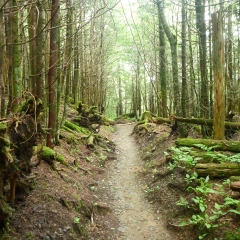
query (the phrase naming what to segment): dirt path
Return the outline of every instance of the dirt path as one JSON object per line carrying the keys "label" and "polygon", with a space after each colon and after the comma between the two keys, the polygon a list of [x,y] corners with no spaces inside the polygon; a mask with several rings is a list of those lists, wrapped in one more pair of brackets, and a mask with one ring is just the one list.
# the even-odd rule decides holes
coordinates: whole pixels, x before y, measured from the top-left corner
{"label": "dirt path", "polygon": [[126,124],[124,125],[118,125],[117,130],[113,137],[113,140],[118,148],[116,149],[117,155],[117,159],[108,171],[109,179],[108,185],[112,195],[114,196],[113,203],[114,212],[118,215],[120,222],[119,230],[122,234],[120,239],[135,240],[141,240],[146,239],[151,240],[174,239],[166,229],[161,219],[160,215],[155,213],[152,209],[150,203],[148,203],[144,197],[144,187],[137,172],[142,168],[142,165],[138,148],[134,141],[133,137],[130,135],[134,125],[130,124]]}

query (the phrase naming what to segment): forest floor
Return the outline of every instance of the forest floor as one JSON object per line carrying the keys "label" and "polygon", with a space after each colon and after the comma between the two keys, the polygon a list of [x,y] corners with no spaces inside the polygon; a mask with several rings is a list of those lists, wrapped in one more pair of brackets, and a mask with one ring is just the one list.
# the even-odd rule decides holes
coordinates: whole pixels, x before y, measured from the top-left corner
{"label": "forest floor", "polygon": [[[187,226],[183,228],[178,227],[177,215],[181,215],[181,208],[175,205],[180,196],[186,193],[186,185],[184,178],[185,174],[178,169],[174,174],[174,179],[166,161],[164,153],[173,145],[176,138],[170,134],[171,128],[167,125],[148,124],[147,130],[143,129],[133,131],[135,124],[127,121],[112,127],[103,126],[100,131],[101,137],[92,149],[86,146],[81,135],[64,132],[61,135],[60,145],[55,147],[55,151],[63,155],[67,162],[67,166],[58,163],[56,170],[52,170],[47,162],[41,161],[25,179],[32,184],[32,189],[28,194],[18,192],[14,206],[15,211],[7,227],[7,233],[0,239],[40,239],[73,240],[77,239],[104,240],[132,240],[193,239],[198,239],[195,229]],[[31,161],[37,161],[37,155]]]}

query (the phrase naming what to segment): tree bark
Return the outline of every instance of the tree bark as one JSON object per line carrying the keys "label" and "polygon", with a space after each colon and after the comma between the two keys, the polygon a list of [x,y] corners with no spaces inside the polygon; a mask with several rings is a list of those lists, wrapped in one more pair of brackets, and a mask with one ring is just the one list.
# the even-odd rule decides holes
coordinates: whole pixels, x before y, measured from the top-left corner
{"label": "tree bark", "polygon": [[[4,91],[4,87],[5,89],[4,82],[4,56],[6,57],[5,53],[6,54],[4,46],[5,42],[5,33],[4,22],[3,7],[1,7],[0,10],[0,45],[1,47],[0,52],[1,50],[0,59],[0,110],[0,118],[3,118],[5,114],[5,108]],[[4,4],[4,0],[0,0],[0,6],[3,6]]]}
{"label": "tree bark", "polygon": [[213,125],[213,138],[217,140],[223,140],[225,137],[225,86],[224,63],[224,46],[222,28],[222,16],[221,12],[212,14],[213,34],[213,60],[214,82],[214,111],[213,118],[214,116]]}
{"label": "tree bark", "polygon": [[56,82],[58,75],[57,65],[58,63],[58,44],[57,42],[59,38],[58,33],[58,29],[57,27],[59,23],[59,14],[60,4],[59,0],[52,0],[51,19],[50,41],[50,52],[49,67],[48,78],[49,104],[49,114],[48,127],[52,131],[48,134],[47,139],[47,147],[54,148],[55,141],[56,127],[57,114],[56,101],[56,94],[55,90],[56,86]]}
{"label": "tree bark", "polygon": [[[209,116],[209,103],[208,98],[209,100],[208,93],[209,89],[208,89],[207,68],[207,62],[206,55],[207,51],[206,46],[206,33],[205,12],[205,0],[195,0],[196,18],[196,26],[198,31],[199,39],[199,47],[200,67],[201,80],[200,87],[201,85],[200,92],[200,104],[201,108],[200,112],[200,116],[204,118],[208,118]],[[202,135],[205,136],[207,135],[207,131],[205,127],[203,125],[202,130]]]}
{"label": "tree bark", "polygon": [[167,117],[167,94],[166,69],[166,58],[165,53],[166,43],[164,33],[163,25],[161,19],[161,13],[160,4],[157,4],[158,9],[158,13],[159,31],[159,53],[160,69],[159,78],[160,76],[161,95],[161,106],[158,106],[158,115],[160,116]]}
{"label": "tree bark", "polygon": [[177,38],[171,31],[166,21],[163,9],[163,5],[162,1],[158,0],[157,3],[159,10],[159,14],[160,20],[162,24],[164,31],[167,37],[170,44],[171,49],[172,69],[173,89],[174,93],[173,100],[173,109],[176,114],[179,115],[180,103],[180,93],[178,77],[178,65],[177,46]]}
{"label": "tree bark", "polygon": [[187,109],[186,111],[188,105],[187,98],[188,94],[187,87],[187,81],[186,62],[186,17],[185,0],[182,0],[182,35],[181,33],[182,39],[182,88],[181,101],[182,117],[186,117],[187,113]]}

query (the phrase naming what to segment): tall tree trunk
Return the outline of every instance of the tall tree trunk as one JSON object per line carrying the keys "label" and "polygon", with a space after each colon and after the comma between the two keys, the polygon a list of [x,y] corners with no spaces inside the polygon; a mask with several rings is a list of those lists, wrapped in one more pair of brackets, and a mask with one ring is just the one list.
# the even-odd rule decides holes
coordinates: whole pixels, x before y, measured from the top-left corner
{"label": "tall tree trunk", "polygon": [[[201,83],[200,96],[200,104],[201,108],[200,112],[200,116],[204,118],[208,118],[210,114],[209,109],[209,96],[208,92],[209,92],[208,86],[207,71],[207,67],[206,63],[207,63],[206,55],[207,51],[206,46],[206,33],[205,12],[205,0],[195,0],[196,16],[196,24],[198,32],[199,40],[199,46],[200,66]],[[202,127],[202,132],[203,136],[207,136],[207,132],[205,127]]]}
{"label": "tall tree trunk", "polygon": [[49,100],[48,104],[49,104],[48,108],[49,108],[48,128],[50,129],[50,132],[47,137],[47,146],[51,148],[54,148],[56,129],[57,112],[56,103],[56,94],[55,90],[56,86],[56,82],[58,75],[57,65],[58,63],[58,42],[59,38],[57,25],[58,27],[59,23],[59,16],[60,4],[59,0],[52,0],[51,17],[50,41],[50,57],[49,61],[48,82],[48,88],[49,94],[48,96]]}
{"label": "tall tree trunk", "polygon": [[37,36],[36,39],[36,69],[37,73],[36,78],[36,91],[37,97],[43,100],[43,91],[45,79],[45,73],[44,75],[45,67],[45,63],[44,59],[45,51],[45,38],[44,25],[46,21],[45,20],[44,7],[46,3],[45,0],[40,1],[40,0],[37,1],[38,15],[38,23],[36,31]]}
{"label": "tall tree trunk", "polygon": [[7,115],[11,109],[12,112],[15,112],[18,106],[19,97],[21,96],[21,88],[22,84],[21,79],[21,63],[20,52],[18,27],[18,11],[14,12],[14,8],[17,8],[17,4],[16,0],[10,0],[9,3],[10,10],[8,18],[7,27],[7,33],[9,41],[8,42],[8,49],[9,67],[8,71],[9,91],[9,99]]}
{"label": "tall tree trunk", "polygon": [[[0,118],[3,118],[5,115],[5,97],[4,95],[5,93],[4,88],[5,90],[4,81],[4,71],[6,71],[6,69],[4,69],[4,59],[5,53],[6,55],[4,44],[5,46],[5,35],[4,22],[3,7],[1,7],[0,10],[0,48],[1,46],[0,52],[1,50],[0,59],[0,110]],[[0,0],[0,6],[3,6],[5,1],[4,0]]]}
{"label": "tall tree trunk", "polygon": [[160,78],[161,94],[161,107],[158,112],[159,117],[160,116],[167,117],[167,91],[166,72],[166,58],[165,54],[166,44],[165,40],[163,24],[161,18],[161,9],[160,4],[157,4],[158,9],[158,13],[159,31],[159,55],[160,69],[159,74]]}
{"label": "tall tree trunk", "polygon": [[[211,18],[209,18],[209,39],[208,37],[209,41],[208,40],[209,44],[209,57],[210,61],[209,66],[209,74],[210,90],[210,117],[212,120],[213,116],[213,85],[214,85],[213,81],[213,77],[212,62],[212,42],[211,25]],[[210,9],[211,4],[211,0],[209,0],[208,3],[209,7],[208,9],[209,13],[211,12]]]}
{"label": "tall tree trunk", "polygon": [[65,122],[67,117],[68,105],[70,94],[70,87],[71,73],[71,69],[72,53],[73,44],[72,37],[72,0],[66,0],[67,14],[67,21],[66,40],[65,52],[64,63],[64,67],[63,69],[65,73],[65,80],[66,78],[65,85],[64,105],[64,109],[62,119],[62,124],[60,125],[64,125]]}
{"label": "tall tree trunk", "polygon": [[36,95],[37,90],[36,88],[36,84],[37,64],[37,60],[36,58],[38,50],[37,49],[36,33],[37,23],[37,13],[38,15],[37,9],[35,4],[31,4],[30,7],[28,19],[28,23],[29,41],[29,60],[30,70],[30,74],[29,79],[30,77],[29,88],[30,92],[34,95]]}
{"label": "tall tree trunk", "polygon": [[185,0],[182,0],[182,89],[181,100],[182,116],[185,117],[186,117],[187,113],[186,112],[187,98],[187,81],[186,76],[187,78],[186,69],[186,17]]}
{"label": "tall tree trunk", "polygon": [[178,78],[178,65],[177,46],[177,37],[173,34],[172,33],[166,21],[163,9],[163,5],[162,1],[158,0],[157,5],[158,3],[159,14],[160,20],[162,24],[164,30],[170,44],[171,49],[172,69],[173,89],[174,93],[173,100],[173,109],[176,114],[179,115],[180,111],[180,94]]}
{"label": "tall tree trunk", "polygon": [[[192,34],[190,24],[188,26],[188,32],[189,50],[189,55],[190,67],[189,65],[190,71],[190,85],[191,83],[190,90],[190,96],[192,101],[191,102],[191,113],[190,111],[191,116],[196,116],[197,112],[196,111],[196,106],[199,105],[199,98],[196,89],[196,76],[194,68],[193,50],[192,43]],[[189,14],[188,22],[191,22],[192,18],[191,14],[190,16]]]}
{"label": "tall tree trunk", "polygon": [[227,40],[228,38],[227,51],[227,62],[228,78],[226,79],[227,83],[227,93],[228,99],[227,110],[228,114],[232,109],[233,111],[236,109],[233,109],[234,104],[233,93],[233,59],[232,54],[233,48],[232,43],[233,39],[232,26],[232,6],[231,4],[228,8],[228,35]]}
{"label": "tall tree trunk", "polygon": [[214,127],[213,136],[215,140],[223,140],[225,137],[224,130],[225,130],[224,126],[225,122],[225,85],[224,62],[224,46],[222,28],[222,16],[221,12],[217,12],[219,13],[213,13],[212,15],[213,35],[212,33],[213,39],[213,60],[214,82]]}

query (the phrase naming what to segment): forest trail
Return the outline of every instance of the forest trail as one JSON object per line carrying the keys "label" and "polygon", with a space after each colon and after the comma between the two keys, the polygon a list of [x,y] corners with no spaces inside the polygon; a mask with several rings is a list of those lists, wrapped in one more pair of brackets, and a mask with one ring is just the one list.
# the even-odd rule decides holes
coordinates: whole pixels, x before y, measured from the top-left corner
{"label": "forest trail", "polygon": [[121,232],[121,240],[151,240],[176,239],[167,231],[166,227],[161,219],[161,216],[153,211],[149,202],[144,197],[144,185],[141,181],[139,174],[139,170],[142,169],[142,164],[138,147],[131,135],[134,125],[132,124],[126,124],[122,125],[117,125],[117,131],[114,133],[113,140],[116,145],[117,160],[115,162],[108,171],[108,187],[110,190],[110,194],[113,195],[113,208],[115,213],[118,217],[120,222],[120,226],[118,230]]}

